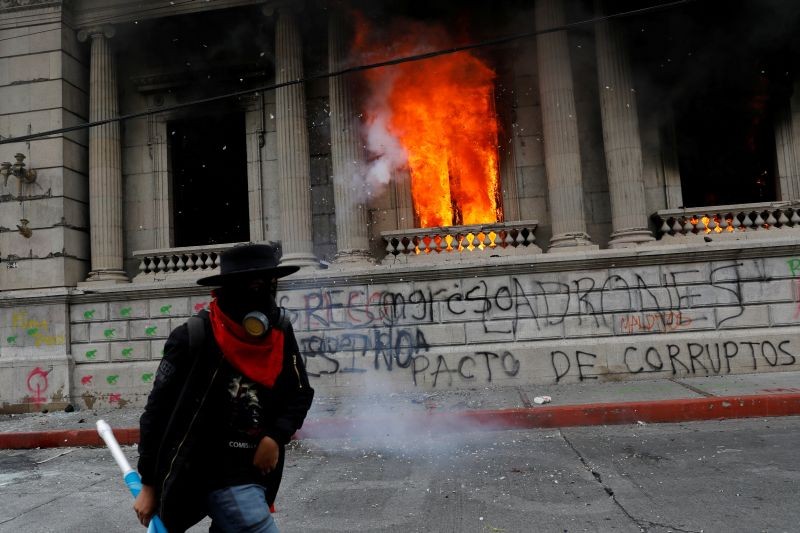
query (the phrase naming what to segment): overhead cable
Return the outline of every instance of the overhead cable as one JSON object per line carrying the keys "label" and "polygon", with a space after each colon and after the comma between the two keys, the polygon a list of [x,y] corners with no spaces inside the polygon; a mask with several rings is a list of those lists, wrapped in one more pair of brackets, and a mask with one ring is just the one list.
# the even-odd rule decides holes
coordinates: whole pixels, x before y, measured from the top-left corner
{"label": "overhead cable", "polygon": [[668,9],[696,1],[697,0],[677,0],[661,4],[592,18],[581,21],[568,23],[550,28],[514,34],[434,51],[391,59],[373,63],[349,67],[336,71],[307,76],[289,81],[237,91],[146,110],[130,113],[109,118],[12,138],[0,139],[0,145],[4,144],[24,142],[117,122],[158,114],[165,112],[249,95],[313,81],[411,62],[424,60],[465,51],[508,43],[550,33],[563,31],[597,23],[602,21],[627,17]]}

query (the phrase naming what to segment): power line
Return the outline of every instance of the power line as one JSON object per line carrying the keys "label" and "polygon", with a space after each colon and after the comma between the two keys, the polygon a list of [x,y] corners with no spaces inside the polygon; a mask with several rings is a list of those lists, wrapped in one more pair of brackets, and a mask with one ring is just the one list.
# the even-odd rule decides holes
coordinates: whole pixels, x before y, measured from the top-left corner
{"label": "power line", "polygon": [[512,42],[540,35],[567,30],[607,20],[628,17],[671,8],[690,3],[697,0],[676,0],[671,2],[588,19],[550,28],[515,34],[415,55],[401,57],[369,64],[355,66],[266,86],[242,90],[176,104],[159,108],[131,113],[110,118],[13,138],[0,139],[0,145],[27,141],[103,125],[190,107],[249,95],[327,78],[411,62],[424,60],[465,51]]}

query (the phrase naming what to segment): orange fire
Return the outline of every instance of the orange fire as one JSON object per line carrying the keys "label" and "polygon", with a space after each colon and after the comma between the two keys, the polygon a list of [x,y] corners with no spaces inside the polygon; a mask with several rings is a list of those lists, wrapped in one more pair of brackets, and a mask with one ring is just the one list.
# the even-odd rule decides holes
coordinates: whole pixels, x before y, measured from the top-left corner
{"label": "orange fire", "polygon": [[[497,146],[498,130],[494,100],[494,71],[483,61],[467,51],[366,71],[367,89],[382,93],[389,115],[385,122],[390,133],[399,140],[407,155],[407,167],[410,172],[412,197],[419,227],[428,227],[490,223],[502,220],[502,208],[499,204],[499,180]],[[390,33],[391,48],[372,38],[361,17],[358,24],[354,47],[365,58],[373,61],[416,54],[453,46],[442,27],[406,22]],[[386,110],[366,109],[367,124],[377,120],[377,115]]]}

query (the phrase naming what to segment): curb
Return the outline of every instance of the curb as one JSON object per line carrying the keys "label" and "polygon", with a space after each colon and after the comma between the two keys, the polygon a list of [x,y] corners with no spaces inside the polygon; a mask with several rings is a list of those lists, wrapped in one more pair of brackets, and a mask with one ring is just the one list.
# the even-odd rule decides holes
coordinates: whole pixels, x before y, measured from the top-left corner
{"label": "curb", "polygon": [[[373,428],[368,432],[374,434],[374,428],[399,427],[406,433],[450,433],[481,430],[488,431],[523,429],[646,423],[664,423],[758,417],[770,417],[800,415],[800,393],[760,395],[734,396],[574,405],[448,412],[398,416],[394,418],[381,417],[337,418],[309,420],[293,438],[297,439],[342,438],[366,434],[365,428]],[[20,449],[89,446],[105,446],[94,429],[0,433],[0,449]],[[139,442],[139,428],[116,428],[114,433],[120,445],[131,445]]]}

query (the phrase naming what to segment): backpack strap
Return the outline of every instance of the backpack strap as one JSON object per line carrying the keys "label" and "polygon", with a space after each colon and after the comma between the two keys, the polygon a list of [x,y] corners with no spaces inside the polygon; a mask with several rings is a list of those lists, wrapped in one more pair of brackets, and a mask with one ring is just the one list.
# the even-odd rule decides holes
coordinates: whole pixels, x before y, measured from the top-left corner
{"label": "backpack strap", "polygon": [[203,345],[205,338],[205,323],[208,312],[204,310],[196,315],[190,317],[187,322],[189,338],[189,344],[190,352],[195,358],[199,348]]}

